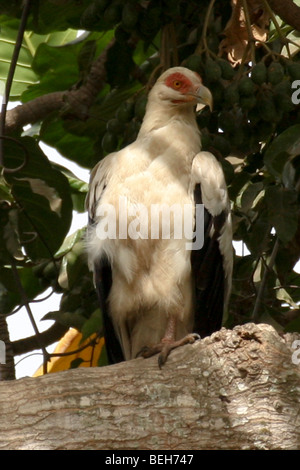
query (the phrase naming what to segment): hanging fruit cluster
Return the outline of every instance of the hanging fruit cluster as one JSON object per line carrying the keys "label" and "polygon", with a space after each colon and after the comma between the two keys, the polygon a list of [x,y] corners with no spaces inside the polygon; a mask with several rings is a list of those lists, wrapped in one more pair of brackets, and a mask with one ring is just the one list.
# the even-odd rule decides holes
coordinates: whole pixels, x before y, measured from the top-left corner
{"label": "hanging fruit cluster", "polygon": [[199,73],[203,78],[204,82],[210,89],[213,95],[214,102],[213,113],[206,109],[198,116],[198,123],[203,132],[202,139],[204,148],[214,148],[224,156],[228,155],[231,149],[254,151],[259,141],[263,141],[273,133],[276,128],[282,129],[292,124],[300,122],[300,113],[292,100],[292,81],[300,79],[300,63],[289,61],[285,59],[266,61],[262,60],[252,67],[235,70],[229,62],[220,58],[214,59],[210,57],[205,59],[197,55],[191,55],[184,64],[189,68]]}
{"label": "hanging fruit cluster", "polygon": [[106,154],[115,151],[120,148],[122,148],[129,144],[135,140],[139,131],[145,112],[147,100],[147,95],[141,92],[135,99],[131,99],[122,103],[117,110],[114,117],[107,122],[106,131],[103,136],[101,144],[103,150]]}
{"label": "hanging fruit cluster", "polygon": [[154,37],[159,31],[163,24],[166,24],[180,13],[180,1],[172,0],[141,2],[137,0],[130,0],[126,2],[119,0],[94,0],[86,9],[83,13],[81,19],[82,28],[95,31],[104,31],[112,28],[116,25],[119,25],[117,34],[124,35],[124,32],[134,33],[144,40],[148,40]]}

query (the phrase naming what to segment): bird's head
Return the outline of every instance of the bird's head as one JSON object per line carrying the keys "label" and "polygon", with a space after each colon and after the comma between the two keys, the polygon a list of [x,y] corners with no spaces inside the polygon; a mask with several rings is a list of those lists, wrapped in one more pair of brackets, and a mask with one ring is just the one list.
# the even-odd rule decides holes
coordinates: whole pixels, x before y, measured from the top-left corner
{"label": "bird's head", "polygon": [[175,67],[169,69],[160,76],[151,91],[151,95],[155,100],[155,98],[172,105],[177,106],[197,105],[197,110],[207,105],[212,109],[212,96],[210,91],[202,83],[201,77],[195,72],[183,67]]}

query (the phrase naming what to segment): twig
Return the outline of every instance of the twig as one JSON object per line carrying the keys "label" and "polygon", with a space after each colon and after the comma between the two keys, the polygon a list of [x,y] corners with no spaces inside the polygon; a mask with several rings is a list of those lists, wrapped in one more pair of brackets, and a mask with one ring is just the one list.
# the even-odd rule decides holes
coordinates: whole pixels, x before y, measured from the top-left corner
{"label": "twig", "polygon": [[90,339],[88,343],[74,350],[68,352],[62,353],[50,353],[49,356],[52,357],[64,357],[72,355],[82,351],[87,348],[91,346],[95,346],[97,344],[97,340],[103,336],[103,332],[98,332],[94,338]]}
{"label": "twig", "polygon": [[[22,13],[21,20],[11,62],[7,79],[5,87],[1,109],[0,122],[0,136],[4,136],[5,132],[5,122],[7,109],[7,105],[9,100],[10,92],[17,63],[20,51],[22,44],[28,16],[30,9],[30,0],[25,0],[25,1]],[[3,150],[3,139],[0,139],[0,165],[3,166],[4,159]]]}
{"label": "twig", "polygon": [[291,56],[290,52],[289,43],[288,39],[283,35],[281,29],[275,16],[274,13],[270,7],[270,6],[267,0],[263,0],[264,7],[265,7],[268,12],[278,34],[281,43],[285,45],[287,50],[288,55],[289,59]]}
{"label": "twig", "polygon": [[251,26],[251,21],[249,13],[248,5],[246,0],[242,0],[243,8],[245,16],[245,19],[248,36],[248,44],[250,44],[251,58],[253,64],[255,61],[255,38],[254,38]]}
{"label": "twig", "polygon": [[207,55],[211,54],[215,56],[209,49],[206,38],[207,34],[207,31],[211,14],[214,6],[215,0],[211,0],[208,6],[207,12],[206,13],[203,27],[200,42],[195,51],[196,54],[201,54],[202,50],[202,44]]}
{"label": "twig", "polygon": [[279,240],[277,236],[271,255],[269,262],[264,272],[264,274],[259,288],[254,307],[252,315],[252,319],[255,323],[258,319],[259,314],[258,314],[262,298],[264,292],[265,286],[267,279],[269,273],[273,268],[279,247]]}
{"label": "twig", "polygon": [[46,374],[47,372],[47,363],[50,357],[45,347],[41,338],[40,333],[37,327],[33,314],[31,310],[29,301],[26,293],[23,287],[18,271],[15,261],[13,257],[11,257],[11,263],[12,273],[15,280],[16,285],[21,297],[21,300],[26,309],[28,315],[31,323],[35,332],[38,344],[43,353],[43,373]]}

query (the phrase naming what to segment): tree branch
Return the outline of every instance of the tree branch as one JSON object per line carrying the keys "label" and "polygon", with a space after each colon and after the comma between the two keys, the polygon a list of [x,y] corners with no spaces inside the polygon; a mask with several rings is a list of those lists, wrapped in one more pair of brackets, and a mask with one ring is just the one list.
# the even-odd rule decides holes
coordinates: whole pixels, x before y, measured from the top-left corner
{"label": "tree branch", "polygon": [[72,109],[72,114],[82,118],[87,116],[88,110],[105,84],[106,76],[105,64],[108,50],[114,43],[113,39],[92,64],[90,71],[82,84],[79,88],[75,88],[68,90],[50,93],[42,96],[16,107],[11,110],[7,111],[5,127],[5,132],[10,133],[16,129],[38,121],[44,118],[52,112],[61,110],[64,106]]}
{"label": "tree branch", "polygon": [[[45,347],[57,341],[68,331],[69,327],[60,324],[56,322],[50,328],[43,332],[40,332],[40,337]],[[39,344],[37,340],[36,335],[30,337],[24,338],[14,341],[11,343],[14,356],[24,354],[40,348]]]}
{"label": "tree branch", "polygon": [[[6,430],[0,434],[0,449],[19,450],[66,449],[144,450],[265,449],[300,449],[300,421],[299,412],[300,390],[300,371],[295,359],[299,359],[294,340],[300,341],[300,334],[286,334],[283,338],[269,325],[248,324],[229,330],[223,329],[209,337],[173,351],[163,368],[159,369],[156,356],[146,360],[142,358],[102,368],[79,368],[40,377],[0,383],[0,429]],[[74,430],[82,430],[78,435]]]}
{"label": "tree branch", "polygon": [[284,0],[286,1],[278,0],[268,0],[268,2],[273,11],[286,23],[293,27],[296,30],[300,31],[300,7],[295,4],[292,0]]}

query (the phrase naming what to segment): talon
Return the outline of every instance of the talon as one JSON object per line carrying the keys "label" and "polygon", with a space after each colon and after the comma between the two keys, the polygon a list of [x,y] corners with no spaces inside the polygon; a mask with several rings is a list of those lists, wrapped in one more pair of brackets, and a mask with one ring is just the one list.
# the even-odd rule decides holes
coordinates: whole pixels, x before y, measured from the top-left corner
{"label": "talon", "polygon": [[148,358],[158,353],[160,353],[158,357],[158,365],[160,369],[166,362],[169,355],[172,350],[177,348],[186,344],[192,344],[196,341],[202,338],[196,333],[191,333],[179,340],[175,341],[165,338],[163,338],[161,342],[151,347],[146,346],[142,348],[136,356],[137,357],[141,357]]}
{"label": "talon", "polygon": [[201,340],[201,336],[200,335],[196,333],[191,333],[193,334],[188,335],[185,337],[188,341],[191,345],[192,344],[196,341]]}

